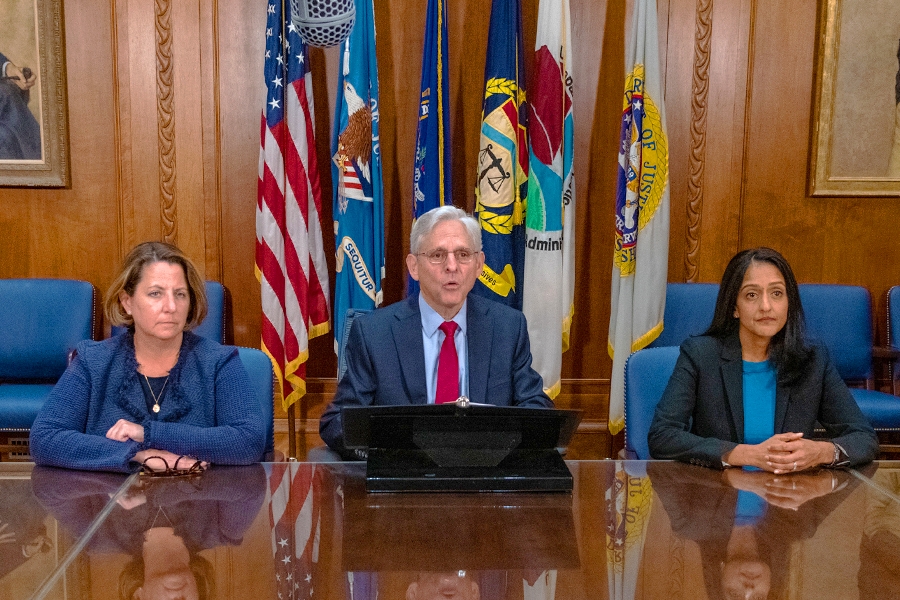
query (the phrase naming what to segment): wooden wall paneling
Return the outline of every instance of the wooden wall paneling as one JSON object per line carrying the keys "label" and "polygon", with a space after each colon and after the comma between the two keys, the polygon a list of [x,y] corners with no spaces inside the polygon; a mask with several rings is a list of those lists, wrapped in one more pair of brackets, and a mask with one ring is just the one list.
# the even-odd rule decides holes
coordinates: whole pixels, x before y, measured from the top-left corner
{"label": "wooden wall paneling", "polygon": [[200,1],[199,10],[199,64],[195,75],[199,82],[201,135],[202,139],[202,199],[204,214],[204,254],[196,259],[205,264],[205,278],[222,282],[224,278],[224,262],[222,254],[222,209],[220,180],[221,164],[221,153],[220,104],[222,91],[220,87],[219,57],[220,47],[218,2],[214,0]]}
{"label": "wooden wall paneling", "polygon": [[661,45],[661,53],[666,66],[664,73],[665,103],[669,149],[670,231],[668,281],[685,281],[687,277],[686,256],[688,249],[688,207],[690,171],[693,82],[697,11],[698,0],[668,0],[660,3],[659,8],[668,10],[665,19],[660,18],[660,26],[666,22],[665,45]]}
{"label": "wooden wall paneling", "polygon": [[702,212],[698,235],[702,248],[695,258],[697,267],[695,281],[719,281],[730,257],[739,249],[743,176],[743,164],[746,139],[745,109],[748,87],[748,68],[750,57],[751,9],[753,0],[744,0],[740,2],[717,2],[711,7],[708,74],[708,95],[705,101],[706,110],[704,127],[705,151],[700,161],[701,180]]}
{"label": "wooden wall paneling", "polygon": [[602,401],[597,402],[588,418],[605,419],[611,363],[607,349],[610,298],[609,285],[612,269],[614,212],[617,160],[624,78],[626,6],[619,2],[572,2],[574,112],[575,135],[574,152],[576,231],[576,284],[575,305],[569,350],[563,355],[562,374],[564,380],[582,378],[603,380]]}
{"label": "wooden wall paneling", "polygon": [[110,2],[111,12],[111,39],[114,109],[114,138],[116,162],[115,166],[117,239],[117,255],[124,257],[126,241],[135,239],[134,225],[135,221],[134,208],[134,183],[131,120],[130,65],[130,47],[127,42],[129,29],[128,8],[128,0],[115,0]]}
{"label": "wooden wall paneling", "polygon": [[264,93],[262,73],[266,16],[265,3],[257,3],[250,7],[242,0],[218,0],[215,4],[217,35],[220,41],[218,49],[219,87],[218,119],[220,154],[217,184],[221,192],[221,211],[223,283],[232,291],[235,344],[259,348],[260,338],[260,294],[254,271],[255,241],[255,211],[257,192],[260,122]]}
{"label": "wooden wall paneling", "polygon": [[[201,89],[203,65],[201,59],[201,30],[209,27],[209,23],[201,23],[200,0],[156,0],[170,2],[172,30],[171,36],[173,57],[172,68],[172,129],[175,146],[175,178],[173,182],[174,206],[177,211],[175,241],[182,250],[195,261],[202,277],[206,278],[206,217],[204,197],[204,145],[202,107],[203,94]],[[213,222],[217,216],[211,215]]]}
{"label": "wooden wall paneling", "polygon": [[130,180],[122,183],[132,193],[121,200],[131,202],[122,208],[125,219],[124,232],[126,236],[121,243],[123,254],[141,241],[162,239],[163,233],[160,197],[160,159],[158,123],[159,113],[157,97],[157,45],[155,3],[126,0],[118,5],[124,9],[117,35],[121,60],[128,62],[121,67],[127,74],[127,78],[120,78],[120,104],[125,103],[127,120],[120,120],[122,145],[130,149],[130,164],[122,169],[123,176],[130,175]]}
{"label": "wooden wall paneling", "polygon": [[692,81],[689,170],[687,206],[687,223],[685,257],[685,280],[689,282],[697,281],[699,274],[698,260],[701,242],[701,217],[703,210],[708,126],[709,74],[712,32],[713,0],[698,0],[696,12]]}
{"label": "wooden wall paneling", "polygon": [[742,220],[742,246],[770,245],[783,252],[801,280],[822,281],[824,252],[823,235],[829,215],[821,202],[806,197],[806,173],[809,147],[812,75],[816,14],[814,6],[796,6],[790,9],[769,0],[757,0],[754,22],[752,85],[748,108],[750,119],[746,184]]}
{"label": "wooden wall paneling", "polygon": [[157,139],[158,143],[159,181],[159,196],[162,236],[163,241],[178,244],[178,217],[176,187],[177,174],[175,128],[176,119],[175,110],[175,71],[174,22],[172,0],[155,0],[156,78]]}

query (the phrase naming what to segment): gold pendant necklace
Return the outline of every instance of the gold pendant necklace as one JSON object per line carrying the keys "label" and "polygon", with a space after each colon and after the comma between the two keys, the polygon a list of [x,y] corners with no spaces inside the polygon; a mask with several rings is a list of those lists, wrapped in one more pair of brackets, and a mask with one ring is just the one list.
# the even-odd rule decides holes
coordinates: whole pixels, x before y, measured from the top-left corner
{"label": "gold pendant necklace", "polygon": [[146,381],[152,397],[154,401],[154,404],[151,410],[155,413],[160,413],[160,400],[163,394],[166,385],[170,377],[167,375],[163,385],[158,395],[154,393],[148,377],[144,373],[144,377]]}

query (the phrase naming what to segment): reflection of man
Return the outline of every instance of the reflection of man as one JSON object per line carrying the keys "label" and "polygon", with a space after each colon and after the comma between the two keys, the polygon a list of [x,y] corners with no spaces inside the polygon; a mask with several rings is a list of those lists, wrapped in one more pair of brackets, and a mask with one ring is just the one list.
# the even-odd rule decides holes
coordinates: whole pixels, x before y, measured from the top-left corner
{"label": "reflection of man", "polygon": [[28,107],[30,89],[37,83],[37,75],[29,69],[21,69],[0,53],[0,116],[0,160],[33,160],[41,158],[41,140],[39,124]]}
{"label": "reflection of man", "polygon": [[478,583],[467,576],[464,570],[457,573],[441,573],[423,572],[418,574],[417,579],[408,586],[406,594],[406,600],[448,600],[452,599],[463,600],[480,600],[480,593]]}
{"label": "reflection of man", "polygon": [[473,218],[454,206],[441,206],[423,215],[413,225],[406,263],[411,276],[420,283],[420,294],[358,318],[352,326],[346,351],[348,369],[340,382],[334,399],[320,419],[320,433],[326,444],[346,457],[352,456],[343,445],[341,410],[344,406],[431,404],[467,396],[472,402],[506,406],[549,408],[554,405],[543,391],[541,378],[533,369],[525,318],[521,312],[470,293],[483,266],[480,224]]}

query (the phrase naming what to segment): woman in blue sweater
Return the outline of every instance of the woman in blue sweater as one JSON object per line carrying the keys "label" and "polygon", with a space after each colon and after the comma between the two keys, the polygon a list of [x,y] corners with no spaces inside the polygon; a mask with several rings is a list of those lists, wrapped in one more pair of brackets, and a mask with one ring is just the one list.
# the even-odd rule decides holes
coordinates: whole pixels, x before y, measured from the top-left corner
{"label": "woman in blue sweater", "polygon": [[199,324],[208,312],[204,284],[192,262],[175,246],[157,242],[145,242],[130,251],[104,302],[105,314],[112,325],[129,327],[127,333],[100,342],[84,341],[77,346],[75,358],[53,390],[31,429],[30,449],[36,463],[78,469],[130,472],[143,466],[155,470],[186,470],[196,463],[247,464],[260,461],[264,451],[265,426],[261,408],[253,400],[249,380],[236,349],[192,334],[189,330]]}
{"label": "woman in blue sweater", "polygon": [[[749,466],[782,475],[822,466],[854,466],[874,460],[879,449],[876,434],[858,407],[823,345],[807,340],[798,286],[789,264],[779,252],[763,247],[740,252],[732,258],[724,272],[711,325],[704,334],[684,341],[672,376],[654,415],[648,437],[649,450],[653,459],[674,459],[719,469],[731,466]],[[817,422],[825,431],[827,439],[812,439]]]}

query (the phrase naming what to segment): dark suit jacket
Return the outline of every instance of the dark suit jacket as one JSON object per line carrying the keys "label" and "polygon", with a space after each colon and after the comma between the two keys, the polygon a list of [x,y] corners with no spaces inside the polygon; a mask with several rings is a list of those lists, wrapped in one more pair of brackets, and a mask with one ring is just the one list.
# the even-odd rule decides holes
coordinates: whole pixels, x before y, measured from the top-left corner
{"label": "dark suit jacket", "polygon": [[[739,337],[735,335],[723,340],[706,336],[692,338],[683,343],[674,371],[655,413],[648,437],[650,453],[654,459],[672,459],[722,469],[721,457],[743,441],[744,426],[743,395],[743,369]],[[830,438],[847,451],[850,466],[872,461],[879,451],[876,434],[857,406],[823,346],[814,345],[804,373],[789,386],[779,381],[776,388],[775,433],[802,432],[806,438],[812,438],[816,422],[820,423]]]}
{"label": "dark suit jacket", "polygon": [[[421,316],[417,294],[406,299],[358,318],[352,326],[346,349],[348,369],[340,382],[334,399],[320,419],[320,436],[331,448],[346,456],[340,410],[345,406],[372,406],[426,404],[427,398]],[[553,404],[543,391],[542,379],[531,366],[532,360],[525,318],[521,312],[470,293],[467,304],[467,332],[469,387],[469,397],[472,402],[506,406],[552,408]]]}

